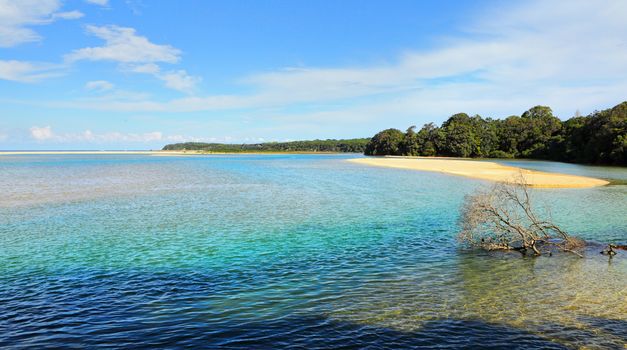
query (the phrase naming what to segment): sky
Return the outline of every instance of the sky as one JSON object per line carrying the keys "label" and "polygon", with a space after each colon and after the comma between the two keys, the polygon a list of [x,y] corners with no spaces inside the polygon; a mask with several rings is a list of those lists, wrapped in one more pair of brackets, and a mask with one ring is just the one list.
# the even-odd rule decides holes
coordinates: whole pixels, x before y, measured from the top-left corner
{"label": "sky", "polygon": [[0,0],[0,150],[121,149],[160,149],[164,144],[188,141],[243,143],[315,139],[369,137],[383,129],[393,127],[401,129],[430,122],[438,124],[459,111],[498,119],[519,114],[536,105],[547,105],[562,119],[611,107],[627,99],[627,0],[577,1],[480,1],[346,0],[341,1],[269,0],[212,1],[208,0]]}

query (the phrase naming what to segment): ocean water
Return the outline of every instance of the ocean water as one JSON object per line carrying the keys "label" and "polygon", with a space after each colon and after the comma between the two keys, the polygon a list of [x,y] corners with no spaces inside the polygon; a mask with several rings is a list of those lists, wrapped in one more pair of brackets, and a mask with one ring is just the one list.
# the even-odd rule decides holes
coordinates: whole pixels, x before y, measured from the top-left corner
{"label": "ocean water", "polygon": [[[462,198],[487,182],[436,173],[369,167],[344,161],[358,155],[239,155],[217,156],[75,155],[20,155],[0,157],[0,348],[202,348],[253,349],[304,348],[491,348],[623,348],[627,342],[627,251],[610,260],[598,253],[603,247],[592,244],[583,259],[568,254],[526,259],[517,254],[491,254],[461,249],[455,241]],[[607,178],[614,184],[600,188],[533,190],[536,202],[551,208],[553,219],[571,233],[599,243],[627,242],[627,169],[526,161],[513,163],[523,167]]]}

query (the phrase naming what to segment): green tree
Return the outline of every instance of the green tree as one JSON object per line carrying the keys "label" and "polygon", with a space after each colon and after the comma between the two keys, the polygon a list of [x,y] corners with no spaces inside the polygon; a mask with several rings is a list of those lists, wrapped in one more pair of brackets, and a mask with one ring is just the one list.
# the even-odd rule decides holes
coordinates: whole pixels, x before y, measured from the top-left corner
{"label": "green tree", "polygon": [[400,145],[400,154],[410,156],[415,156],[419,155],[420,151],[417,138],[417,135],[415,131],[416,126],[411,126],[407,129],[402,141]]}
{"label": "green tree", "polygon": [[459,113],[452,116],[446,121],[443,123],[442,128],[445,135],[442,150],[445,155],[459,157],[469,157],[477,154],[479,147],[479,141],[475,133],[473,123],[470,117],[464,113]]}
{"label": "green tree", "polygon": [[438,146],[443,138],[443,132],[436,126],[432,123],[428,123],[423,126],[416,136],[418,148],[418,155],[425,156],[436,156],[438,153]]}
{"label": "green tree", "polygon": [[391,128],[382,131],[376,134],[369,142],[366,146],[365,153],[367,155],[401,155],[401,144],[404,138],[404,134],[400,130]]}
{"label": "green tree", "polygon": [[583,162],[583,157],[585,145],[589,137],[586,134],[586,129],[587,117],[576,116],[569,119],[562,124],[561,139],[553,145],[551,152],[551,159],[570,162]]}
{"label": "green tree", "polygon": [[597,163],[623,165],[627,164],[625,149],[625,140],[627,137],[627,102],[624,102],[612,108],[598,112],[594,112],[586,121],[583,132],[585,139],[583,153],[583,162],[590,163]]}
{"label": "green tree", "polygon": [[399,154],[433,156],[483,157],[549,159],[571,162],[605,164],[627,165],[627,101],[612,108],[595,112],[583,118],[579,113],[564,122],[554,116],[551,109],[545,106],[535,106],[519,116],[511,116],[501,120],[484,119],[478,115],[471,117],[464,113],[455,114],[445,121],[439,128],[432,123],[426,124],[416,134],[414,126],[407,129],[405,134],[395,129],[388,129],[376,135],[371,139],[366,148],[366,154]]}
{"label": "green tree", "polygon": [[518,147],[519,155],[525,158],[549,158],[550,148],[553,144],[559,141],[559,134],[562,127],[562,123],[557,117],[553,116],[552,111],[549,107],[543,106],[535,106],[522,114],[521,118],[522,126]]}
{"label": "green tree", "polygon": [[516,157],[520,155],[518,148],[522,138],[523,128],[523,120],[518,116],[508,116],[506,119],[496,122],[496,130],[499,148],[498,149],[504,157]]}
{"label": "green tree", "polygon": [[478,115],[474,115],[471,119],[473,126],[473,131],[475,136],[475,140],[478,141],[478,146],[473,156],[480,157],[492,157],[499,148],[499,142],[497,132],[497,123],[493,120],[489,118],[485,119]]}

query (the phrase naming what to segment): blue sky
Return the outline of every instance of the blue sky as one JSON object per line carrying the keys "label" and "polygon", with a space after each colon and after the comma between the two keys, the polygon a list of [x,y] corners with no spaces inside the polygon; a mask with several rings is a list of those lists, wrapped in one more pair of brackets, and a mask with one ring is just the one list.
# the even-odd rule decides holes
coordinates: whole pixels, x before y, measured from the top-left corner
{"label": "blue sky", "polygon": [[496,118],[522,113],[536,104],[548,105],[564,120],[579,110],[583,115],[627,100],[627,1],[578,1],[282,1],[0,0],[0,149],[156,149],[167,143],[184,141],[247,142],[367,137],[386,127],[404,128],[429,122],[440,123],[456,111]]}

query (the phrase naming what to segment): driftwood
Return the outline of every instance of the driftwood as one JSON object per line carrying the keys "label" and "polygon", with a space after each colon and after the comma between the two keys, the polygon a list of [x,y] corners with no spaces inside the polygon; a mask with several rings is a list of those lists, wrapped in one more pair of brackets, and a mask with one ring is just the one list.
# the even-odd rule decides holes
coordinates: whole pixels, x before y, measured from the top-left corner
{"label": "driftwood", "polygon": [[536,256],[546,253],[551,254],[555,250],[569,252],[582,257],[580,250],[585,246],[585,242],[569,235],[549,219],[541,218],[532,205],[531,193],[521,173],[519,180],[509,183],[498,183],[488,190],[481,190],[474,194],[467,196],[462,209],[461,223],[462,229],[458,237],[462,243],[488,250],[507,250],[518,251],[524,254],[531,252]]}
{"label": "driftwood", "polygon": [[608,255],[610,258],[617,254],[616,250],[627,250],[627,245],[620,245],[608,244],[608,247],[604,250],[601,253],[601,254]]}

